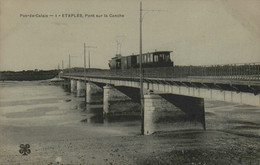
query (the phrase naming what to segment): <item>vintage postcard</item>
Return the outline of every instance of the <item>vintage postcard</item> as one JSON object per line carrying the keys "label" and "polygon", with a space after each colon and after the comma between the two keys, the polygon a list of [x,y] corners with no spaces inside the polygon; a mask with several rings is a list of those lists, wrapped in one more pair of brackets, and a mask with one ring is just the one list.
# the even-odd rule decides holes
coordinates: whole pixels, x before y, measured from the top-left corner
{"label": "vintage postcard", "polygon": [[245,164],[260,165],[260,19],[260,0],[97,0],[0,0],[0,165],[136,165],[172,165]]}

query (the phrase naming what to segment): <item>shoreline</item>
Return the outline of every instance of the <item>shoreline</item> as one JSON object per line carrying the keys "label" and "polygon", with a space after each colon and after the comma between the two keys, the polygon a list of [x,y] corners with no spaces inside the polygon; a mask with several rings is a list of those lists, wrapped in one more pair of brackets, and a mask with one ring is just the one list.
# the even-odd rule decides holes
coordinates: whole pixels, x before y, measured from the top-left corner
{"label": "shoreline", "polygon": [[[148,136],[139,135],[141,126],[140,120],[120,121],[106,121],[99,117],[97,110],[102,109],[102,105],[84,106],[84,98],[76,97],[58,86],[43,85],[38,82],[26,84],[26,81],[23,85],[15,84],[8,85],[1,88],[5,94],[0,95],[1,100],[0,109],[0,165],[14,165],[18,164],[25,165],[49,165],[53,164],[74,165],[86,164],[97,165],[110,165],[135,164],[139,165],[148,164],[159,164],[163,165],[168,164],[195,164],[199,165],[208,164],[254,164],[258,165],[260,161],[260,122],[259,117],[260,111],[259,107],[256,107],[216,101],[205,100],[205,106],[207,130],[197,129],[191,129],[180,124],[178,130],[174,130],[177,124],[165,124],[169,130],[155,133]],[[20,144],[30,144],[31,153],[26,156],[19,154]]]}

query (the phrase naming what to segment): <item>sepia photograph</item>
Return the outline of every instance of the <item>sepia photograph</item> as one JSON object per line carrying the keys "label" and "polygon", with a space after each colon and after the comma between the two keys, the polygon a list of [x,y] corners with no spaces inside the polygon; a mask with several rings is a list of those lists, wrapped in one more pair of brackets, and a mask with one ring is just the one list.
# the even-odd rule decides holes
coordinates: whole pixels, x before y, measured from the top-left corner
{"label": "sepia photograph", "polygon": [[260,0],[0,0],[0,165],[260,165]]}

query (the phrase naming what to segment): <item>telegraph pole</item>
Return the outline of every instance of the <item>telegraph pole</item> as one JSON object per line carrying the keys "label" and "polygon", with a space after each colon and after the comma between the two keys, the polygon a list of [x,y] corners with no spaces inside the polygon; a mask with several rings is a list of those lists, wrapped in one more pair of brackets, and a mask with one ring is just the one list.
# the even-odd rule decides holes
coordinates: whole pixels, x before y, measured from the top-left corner
{"label": "telegraph pole", "polygon": [[143,76],[142,61],[142,2],[140,2],[140,56],[139,54],[140,60],[140,67],[139,65],[140,69],[140,90],[141,112],[141,134],[144,135],[144,102],[143,87]]}
{"label": "telegraph pole", "polygon": [[90,49],[88,52],[88,58],[89,68],[90,70]]}
{"label": "telegraph pole", "polygon": [[[86,87],[86,84],[86,56],[85,52],[87,51],[85,51],[86,47],[84,42],[84,81]],[[86,91],[85,93],[85,104],[86,102]],[[86,88],[85,86],[85,90]]]}
{"label": "telegraph pole", "polygon": [[70,74],[70,66],[71,68],[70,63],[70,53],[69,56],[69,76]]}
{"label": "telegraph pole", "polygon": [[[84,45],[84,82],[86,86],[86,80],[87,82],[86,77],[86,48],[96,48],[98,47],[90,46],[86,46],[85,42]],[[90,69],[90,49],[88,52],[88,63]],[[86,91],[85,93],[85,104],[86,102]]]}
{"label": "telegraph pole", "polygon": [[70,75],[71,65],[71,57],[79,57],[77,56],[71,56],[69,53],[69,73]]}
{"label": "telegraph pole", "polygon": [[69,56],[69,69],[71,67],[70,64],[70,53]]}
{"label": "telegraph pole", "polygon": [[[116,38],[117,45],[117,49],[116,54],[120,54],[121,56],[121,47],[123,42],[125,38],[125,35],[118,35]],[[120,40],[120,38],[121,38],[121,39]]]}
{"label": "telegraph pole", "polygon": [[[90,49],[88,52],[88,68],[90,68]],[[86,46],[84,43],[84,55],[85,53],[85,48],[98,48],[95,46]]]}
{"label": "telegraph pole", "polygon": [[[149,12],[157,12],[166,11],[164,10],[146,10],[142,9],[142,2],[140,2],[140,56],[139,54],[140,60],[140,92],[141,108],[141,134],[144,135],[144,102],[143,85],[143,76],[142,59],[142,24],[145,13],[146,15]],[[146,11],[143,13],[141,12]]]}

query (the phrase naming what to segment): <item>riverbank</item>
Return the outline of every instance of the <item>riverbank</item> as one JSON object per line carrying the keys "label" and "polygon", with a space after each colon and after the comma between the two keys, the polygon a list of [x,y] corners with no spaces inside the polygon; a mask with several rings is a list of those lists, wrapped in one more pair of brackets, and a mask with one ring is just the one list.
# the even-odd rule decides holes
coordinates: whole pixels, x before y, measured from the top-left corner
{"label": "riverbank", "polygon": [[[4,153],[1,149],[2,164],[59,164],[81,165],[86,164],[115,164],[119,165],[124,164],[177,164],[239,164],[259,164],[259,138],[240,136],[219,131],[215,131],[211,130],[207,132],[191,130],[176,132],[159,133],[149,136],[143,136],[139,135],[129,136],[120,135],[116,133],[104,136],[103,132],[96,136],[98,131],[90,130],[84,132],[84,129],[75,131],[76,127],[61,127],[48,128],[20,129],[18,131],[24,131],[31,134],[36,140],[23,139],[23,133],[19,135],[21,141],[30,141],[31,149],[32,153],[27,156],[23,156],[18,153],[18,146],[15,144],[8,144],[7,148]],[[31,132],[36,131],[38,136]],[[200,140],[196,139],[200,136]],[[76,134],[71,134],[72,131]],[[69,134],[64,132],[70,132]],[[225,141],[227,139],[231,140]]]}
{"label": "riverbank", "polygon": [[[140,135],[140,120],[108,121],[99,116],[98,109],[102,109],[102,105],[85,106],[84,102],[84,98],[79,98],[65,91],[60,87],[37,82],[16,82],[2,85],[1,83],[0,104],[0,165],[14,165],[18,164],[25,165],[48,165],[53,164],[76,165],[95,164],[93,165],[112,164],[120,165],[125,164],[177,164],[254,164],[258,165],[260,161],[260,108],[251,106],[234,104],[216,101],[205,100],[206,120],[207,131],[199,129],[174,130],[173,124],[165,124],[165,127],[173,128],[171,131],[163,132],[159,132],[149,136],[144,136]],[[31,153],[26,156],[19,154],[20,144],[30,144]]]}

